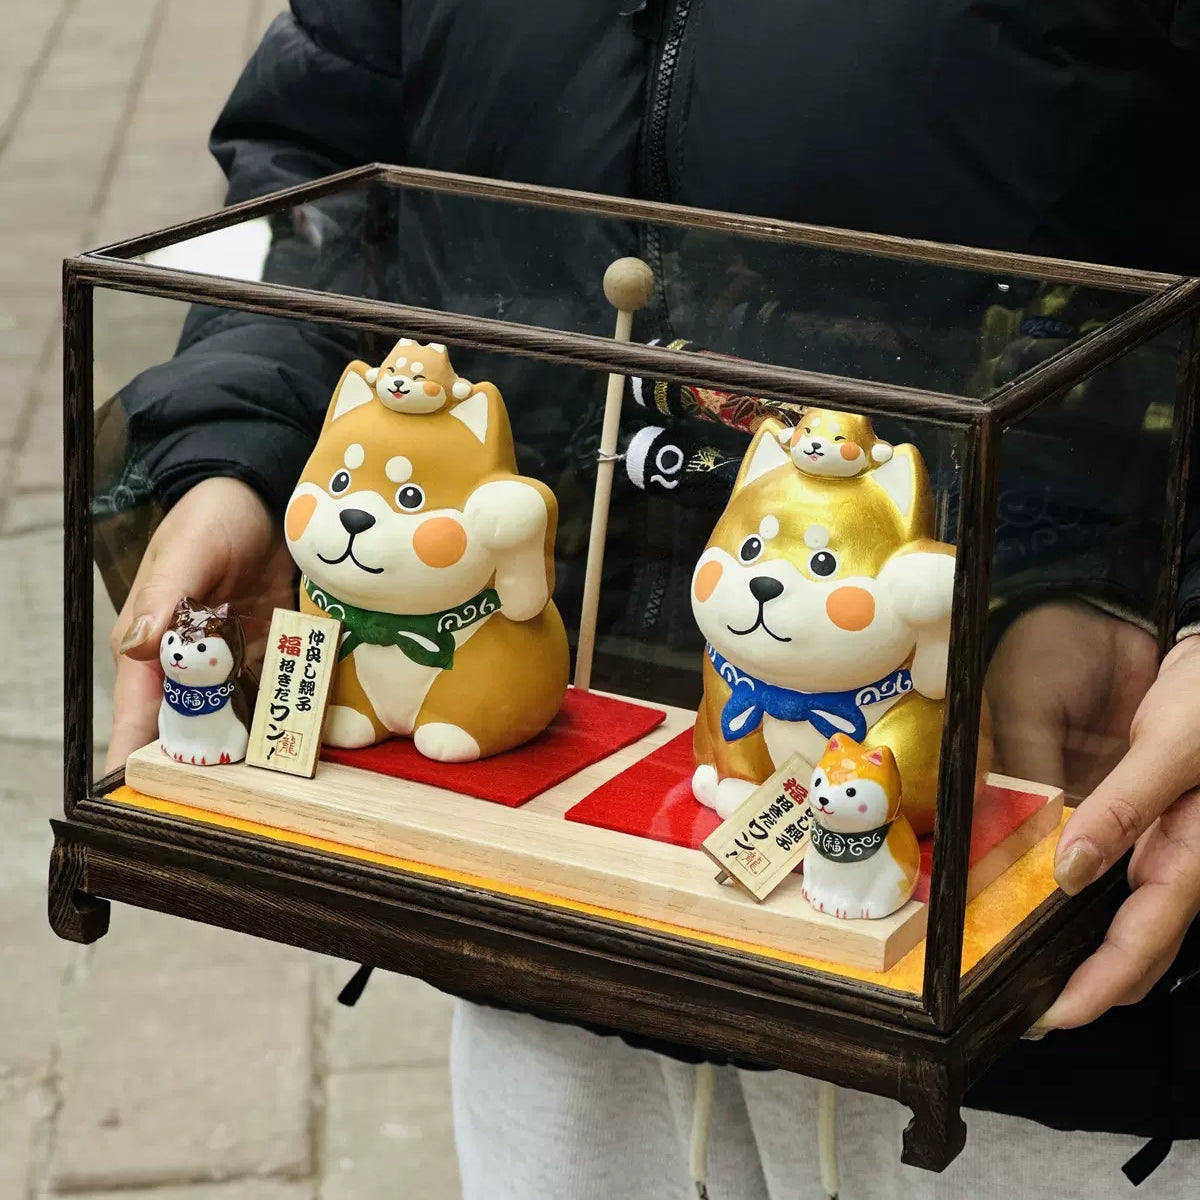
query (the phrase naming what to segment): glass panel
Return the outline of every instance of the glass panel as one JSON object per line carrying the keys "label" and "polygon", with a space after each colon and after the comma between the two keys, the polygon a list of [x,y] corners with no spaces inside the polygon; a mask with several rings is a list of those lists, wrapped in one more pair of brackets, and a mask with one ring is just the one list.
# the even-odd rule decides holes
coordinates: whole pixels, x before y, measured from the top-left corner
{"label": "glass panel", "polygon": [[[1170,444],[1181,333],[1177,328],[1118,361],[1030,415],[1006,433],[1002,450],[991,639],[997,644],[990,687],[996,711],[998,745],[1006,768],[1032,770],[1077,798],[1087,794],[1122,752],[1132,715],[1154,672]],[[1024,686],[1019,703],[1008,680],[1034,671],[1035,686]],[[1032,708],[1053,703],[1059,718],[1049,724]],[[1051,643],[1058,653],[1043,653]]]}
{"label": "glass panel", "polygon": [[171,357],[188,310],[186,305],[145,296],[99,289],[94,292],[93,400],[95,405],[96,491],[93,506],[95,533],[93,704],[94,769],[99,776],[108,768],[108,749],[112,731],[115,666],[109,645],[119,611],[136,573],[141,550],[162,513],[135,456],[129,453],[127,427],[118,392],[137,374]]}
{"label": "glass panel", "polygon": [[[618,256],[641,255],[652,267],[660,284],[653,302],[635,321],[635,339],[684,339],[716,351],[787,366],[957,394],[982,395],[995,368],[979,369],[980,351],[1003,334],[996,312],[1020,305],[1039,289],[1037,281],[765,240],[752,235],[635,221],[377,183],[355,185],[325,197],[151,253],[148,262],[228,277],[264,280],[567,331],[609,335],[614,317],[599,287],[605,269]],[[1140,299],[1132,292],[1100,292],[1090,316],[1109,320]],[[1045,335],[1067,327],[1071,313],[1043,313],[1039,329]]]}
{"label": "glass panel", "polygon": [[[947,620],[952,573],[928,537],[955,544],[961,434],[945,427],[820,412],[646,380],[624,391],[591,683],[599,699],[566,701],[567,743],[524,747],[517,771],[470,773],[409,751],[405,771],[446,784],[441,803],[459,824],[414,855],[410,786],[380,774],[380,808],[358,834],[347,826],[338,840],[386,849],[437,870],[466,870],[499,891],[533,887],[547,905],[593,904],[623,923],[654,923],[709,945],[735,944],[772,959],[919,995],[922,959],[919,902],[883,921],[839,921],[833,940],[791,874],[761,906],[727,882],[697,846],[754,787],[798,752],[806,787],[833,731],[894,749],[903,779],[905,810],[924,839],[932,828],[942,724],[935,636],[918,630],[920,597],[940,599]],[[242,614],[250,664],[258,666],[271,607],[299,603],[295,571],[280,529],[292,530],[295,556],[324,599],[353,607],[356,633],[371,637],[357,610],[411,617],[416,600],[388,597],[347,567],[387,571],[424,522],[447,517],[476,537],[472,494],[497,470],[486,434],[494,409],[480,428],[452,415],[491,395],[481,380],[501,381],[517,472],[550,487],[557,501],[553,597],[576,654],[607,377],[583,369],[432,345],[406,347],[339,328],[201,307],[100,291],[96,295],[96,388],[101,409],[94,509],[96,558],[119,606],[153,533],[164,580],[127,608],[121,633],[144,611],[155,618],[139,664],[124,665],[122,750],[146,742],[152,770],[126,802],[179,798],[156,745],[161,694],[160,642],[179,592],[211,607],[227,600]],[[334,698],[342,712],[339,742],[351,725],[407,744],[415,722],[377,694],[406,672],[484,671],[446,703],[483,738],[500,736],[486,721],[532,691],[554,655],[535,645],[491,667],[469,655],[486,644],[482,633],[455,646],[450,669],[404,658],[395,639],[365,643],[394,657],[379,683],[368,663]],[[425,604],[467,620],[464,607],[494,587],[506,612],[504,555],[480,578]],[[108,740],[112,670],[106,642],[96,639],[97,745]],[[888,824],[886,777],[879,812],[856,799],[841,835],[847,844]],[[358,357],[359,403],[318,431],[347,362]],[[757,828],[776,848],[799,818],[767,798]],[[758,688],[752,723],[742,729],[727,666]],[[235,786],[208,819],[256,814]],[[492,831],[484,868],[462,833],[477,824]],[[325,762],[306,793],[314,805],[336,801],[338,789],[322,785]],[[532,785],[549,762],[574,764],[566,782]],[[408,394],[431,395],[441,407],[426,416],[408,410]],[[710,768],[717,791],[697,783],[706,804],[693,794],[696,763]],[[694,755],[692,726],[702,705],[707,746]],[[424,570],[415,559],[397,577],[401,591]],[[423,421],[443,423],[433,445],[419,441]],[[664,724],[645,730],[646,703],[667,714]],[[415,485],[424,493],[410,516],[400,492]],[[533,787],[532,799],[509,808],[512,787]],[[288,508],[297,479],[313,504]],[[446,579],[470,556],[447,556]],[[370,750],[347,750],[358,772]],[[169,503],[173,525],[155,529]],[[931,644],[935,666],[917,661]]]}
{"label": "glass panel", "polygon": [[[1155,676],[1167,524],[1167,486],[1182,328],[1175,327],[1018,421],[1002,438],[989,638],[990,662],[986,688],[994,729],[998,771],[1065,790],[1068,806],[1087,796],[1126,751],[1133,714]],[[1001,355],[1016,364],[1038,349],[1018,335]]]}

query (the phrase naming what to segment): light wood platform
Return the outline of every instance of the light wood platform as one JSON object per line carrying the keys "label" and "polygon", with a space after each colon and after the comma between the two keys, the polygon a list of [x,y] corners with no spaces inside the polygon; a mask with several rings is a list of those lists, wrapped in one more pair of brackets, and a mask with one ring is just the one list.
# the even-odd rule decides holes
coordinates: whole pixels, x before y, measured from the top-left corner
{"label": "light wood platform", "polygon": [[[660,728],[516,809],[347,766],[321,762],[312,781],[238,765],[203,768],[173,762],[154,743],[134,753],[127,763],[126,782],[140,793],[207,811],[484,878],[699,931],[873,971],[885,971],[924,938],[927,906],[913,901],[886,920],[846,921],[814,911],[803,898],[798,878],[787,879],[762,906],[735,888],[715,884],[712,864],[701,852],[563,820],[564,812],[599,786],[693,724],[694,712],[669,708]],[[969,894],[973,897],[998,878],[1011,863],[1059,827],[1063,799],[1059,790],[996,776],[993,783],[1047,795],[1045,808],[972,869]]]}

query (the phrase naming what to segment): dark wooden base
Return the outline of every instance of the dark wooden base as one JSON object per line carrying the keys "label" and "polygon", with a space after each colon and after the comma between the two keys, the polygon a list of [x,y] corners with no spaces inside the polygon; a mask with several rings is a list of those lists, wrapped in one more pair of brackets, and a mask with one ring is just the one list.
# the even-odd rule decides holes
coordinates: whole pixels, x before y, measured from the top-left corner
{"label": "dark wooden base", "polygon": [[903,1141],[903,1161],[935,1172],[944,1169],[962,1149],[967,1131],[958,1110],[967,1087],[1044,1012],[1072,968],[1100,938],[1118,899],[1120,879],[1115,873],[1084,897],[1047,903],[1001,951],[967,978],[954,1029],[938,1031],[916,998],[626,925],[173,818],[137,812],[93,796],[76,806],[70,819],[55,822],[50,877],[50,923],[61,938],[91,943],[107,931],[109,901],[136,905],[420,978],[451,993],[699,1048],[718,1057],[777,1067],[899,1100],[914,1111]]}

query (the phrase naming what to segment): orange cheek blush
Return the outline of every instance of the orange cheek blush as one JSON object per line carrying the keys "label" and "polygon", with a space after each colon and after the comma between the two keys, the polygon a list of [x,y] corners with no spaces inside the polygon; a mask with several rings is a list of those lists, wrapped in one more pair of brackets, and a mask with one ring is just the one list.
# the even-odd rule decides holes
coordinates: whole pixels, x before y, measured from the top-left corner
{"label": "orange cheek blush", "polygon": [[840,451],[842,457],[848,461],[852,461],[858,457],[862,452],[858,444],[851,442],[846,442],[841,444]]}
{"label": "orange cheek blush", "polygon": [[723,570],[720,562],[712,561],[700,568],[696,575],[694,586],[694,593],[698,601],[702,603],[707,601],[711,596],[722,576]]}
{"label": "orange cheek blush", "polygon": [[422,386],[425,393],[430,397],[434,397],[440,394],[442,388],[437,383],[426,381]]}
{"label": "orange cheek blush", "polygon": [[862,588],[849,586],[839,588],[830,594],[826,601],[826,611],[831,621],[840,628],[849,631],[858,631],[866,628],[872,623],[875,613],[875,603],[871,594]]}
{"label": "orange cheek blush", "polygon": [[422,523],[415,532],[413,540],[414,551],[424,564],[437,568],[449,567],[459,561],[465,552],[467,544],[466,532],[458,522],[448,517],[434,517]]}
{"label": "orange cheek blush", "polygon": [[317,507],[316,497],[306,494],[297,497],[292,501],[288,508],[285,519],[285,529],[287,537],[292,542],[298,541],[304,533]]}

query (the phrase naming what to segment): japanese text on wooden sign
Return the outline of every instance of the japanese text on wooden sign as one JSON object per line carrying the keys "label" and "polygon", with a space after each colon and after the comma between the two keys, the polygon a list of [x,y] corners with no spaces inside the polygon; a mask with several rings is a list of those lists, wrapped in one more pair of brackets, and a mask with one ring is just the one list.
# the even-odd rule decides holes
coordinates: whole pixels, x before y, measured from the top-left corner
{"label": "japanese text on wooden sign", "polygon": [[251,765],[312,778],[316,768],[329,685],[336,662],[341,623],[331,618],[311,616],[290,610],[276,609],[272,617],[246,761]]}
{"label": "japanese text on wooden sign", "polygon": [[813,767],[802,755],[793,756],[745,800],[702,844],[702,849],[721,869],[718,880],[729,877],[758,901],[764,900],[800,863],[808,846],[811,820],[808,793]]}

